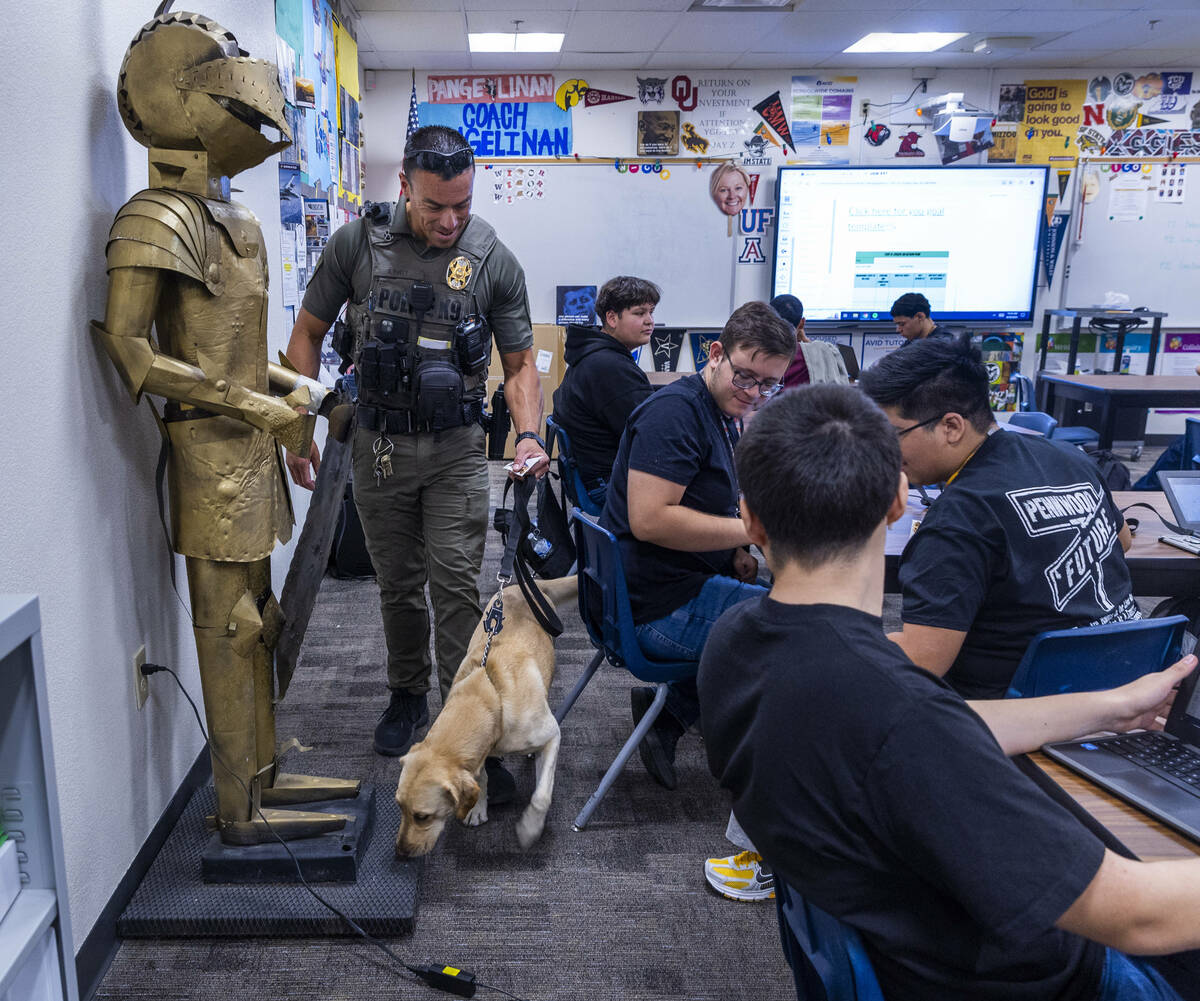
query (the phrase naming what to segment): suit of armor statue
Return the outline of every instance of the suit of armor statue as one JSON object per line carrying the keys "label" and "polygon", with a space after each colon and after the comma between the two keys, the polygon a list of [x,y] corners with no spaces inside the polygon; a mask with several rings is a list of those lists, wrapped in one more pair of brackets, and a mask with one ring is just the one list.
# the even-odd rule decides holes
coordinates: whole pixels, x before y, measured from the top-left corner
{"label": "suit of armor statue", "polygon": [[[183,12],[161,15],[142,28],[126,54],[119,77],[118,102],[124,122],[134,138],[149,148],[150,187],[131,198],[118,213],[107,244],[108,300],[104,323],[91,326],[136,402],[144,392],[167,399],[160,427],[168,443],[168,480],[174,551],[185,556],[217,799],[216,825],[225,843],[250,844],[274,840],[262,817],[283,837],[302,837],[343,827],[346,815],[267,808],[357,795],[358,782],[286,775],[278,771],[275,745],[273,647],[284,620],[270,586],[270,552],[291,535],[292,511],[278,444],[303,453],[311,440],[317,410],[328,398],[324,388],[266,358],[267,265],[262,233],[252,212],[229,200],[229,177],[287,146],[282,96],[274,62],[248,59],[230,32],[205,17]],[[262,125],[278,127],[285,140],[274,143],[259,131]]]}

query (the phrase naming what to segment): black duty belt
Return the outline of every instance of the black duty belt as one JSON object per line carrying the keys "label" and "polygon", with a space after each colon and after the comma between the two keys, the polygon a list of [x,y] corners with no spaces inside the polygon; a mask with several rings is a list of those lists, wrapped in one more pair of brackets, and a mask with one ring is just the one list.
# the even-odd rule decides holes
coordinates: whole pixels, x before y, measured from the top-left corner
{"label": "black duty belt", "polygon": [[[427,422],[419,422],[414,411],[393,409],[360,403],[357,407],[357,417],[358,427],[371,431],[403,435],[419,433],[426,433],[436,430]],[[483,422],[483,401],[477,400],[460,405],[457,415],[452,415],[439,430],[445,430]]]}

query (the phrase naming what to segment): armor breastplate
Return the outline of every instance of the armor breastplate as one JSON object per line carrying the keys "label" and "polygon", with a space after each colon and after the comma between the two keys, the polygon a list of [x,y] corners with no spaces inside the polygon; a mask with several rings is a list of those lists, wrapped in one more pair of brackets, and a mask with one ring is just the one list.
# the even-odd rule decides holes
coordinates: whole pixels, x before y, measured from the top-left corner
{"label": "armor breastplate", "polygon": [[[267,392],[267,264],[261,231],[252,213],[242,206],[163,189],[153,189],[138,194],[122,209],[114,223],[107,252],[109,267],[153,267],[167,272],[154,322],[161,352],[260,392]],[[232,418],[171,405],[167,409],[166,429],[170,442],[168,473],[174,549],[182,555],[222,561],[241,562],[262,559],[272,553],[276,538],[286,542],[291,536],[292,509],[277,447],[271,435]]]}
{"label": "armor breastplate", "polygon": [[[365,220],[372,271],[370,291],[365,303],[348,305],[347,315],[354,338],[354,359],[359,372],[359,403],[391,409],[410,410],[416,405],[413,383],[417,367],[422,361],[442,360],[461,370],[455,347],[455,332],[460,322],[476,311],[486,312],[487,302],[476,305],[474,293],[482,265],[497,241],[492,227],[482,220],[472,216],[458,244],[424,260],[406,239],[391,231],[386,224]],[[433,290],[433,301],[422,317],[414,308],[413,285],[426,282]],[[486,371],[474,376],[464,374],[464,400],[482,399]],[[368,364],[364,370],[364,347]]]}

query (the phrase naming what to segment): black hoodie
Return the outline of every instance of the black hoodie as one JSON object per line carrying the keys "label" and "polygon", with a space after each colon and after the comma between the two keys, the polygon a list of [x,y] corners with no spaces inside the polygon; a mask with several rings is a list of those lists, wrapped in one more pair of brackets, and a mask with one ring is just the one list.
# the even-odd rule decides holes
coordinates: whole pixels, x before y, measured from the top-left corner
{"label": "black hoodie", "polygon": [[553,415],[570,437],[573,452],[585,485],[590,489],[600,477],[607,481],[628,416],[653,392],[648,379],[626,347],[597,327],[567,326],[564,358],[569,368],[553,397]]}

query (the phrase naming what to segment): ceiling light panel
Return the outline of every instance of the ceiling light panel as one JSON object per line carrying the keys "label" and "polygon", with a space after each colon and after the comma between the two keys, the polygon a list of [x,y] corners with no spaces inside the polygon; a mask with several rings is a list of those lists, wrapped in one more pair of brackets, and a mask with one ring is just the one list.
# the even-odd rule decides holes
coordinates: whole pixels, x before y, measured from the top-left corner
{"label": "ceiling light panel", "polygon": [[936,51],[957,40],[966,36],[967,32],[915,32],[901,33],[875,32],[865,36],[842,51],[846,53],[880,53],[931,52]]}

